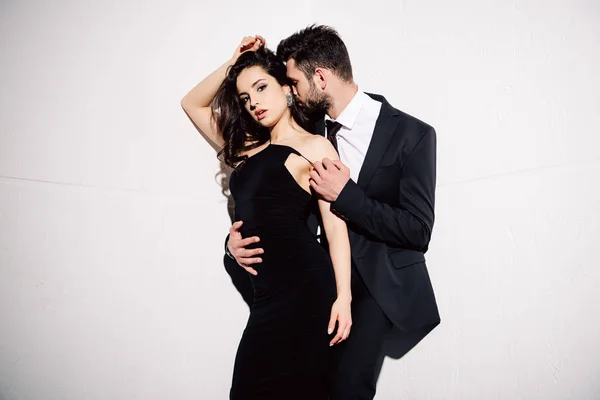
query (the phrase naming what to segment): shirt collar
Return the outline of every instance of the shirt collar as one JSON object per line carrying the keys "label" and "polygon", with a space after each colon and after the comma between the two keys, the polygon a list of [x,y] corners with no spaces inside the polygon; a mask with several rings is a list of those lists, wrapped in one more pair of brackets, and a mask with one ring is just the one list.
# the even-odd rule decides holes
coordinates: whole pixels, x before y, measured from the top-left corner
{"label": "shirt collar", "polygon": [[[342,126],[349,130],[351,130],[356,121],[361,110],[366,102],[365,98],[366,94],[360,90],[360,87],[357,92],[354,96],[350,102],[335,121],[339,122]],[[325,115],[325,121],[330,120],[334,120],[327,115]]]}

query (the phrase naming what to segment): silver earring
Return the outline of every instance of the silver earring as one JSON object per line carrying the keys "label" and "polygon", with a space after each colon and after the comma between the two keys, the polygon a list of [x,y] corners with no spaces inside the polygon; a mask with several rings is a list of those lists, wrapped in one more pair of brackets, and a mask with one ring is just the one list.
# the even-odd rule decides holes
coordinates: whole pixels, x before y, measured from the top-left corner
{"label": "silver earring", "polygon": [[290,107],[293,105],[294,100],[292,94],[288,92],[287,94],[286,92],[286,98],[287,106]]}

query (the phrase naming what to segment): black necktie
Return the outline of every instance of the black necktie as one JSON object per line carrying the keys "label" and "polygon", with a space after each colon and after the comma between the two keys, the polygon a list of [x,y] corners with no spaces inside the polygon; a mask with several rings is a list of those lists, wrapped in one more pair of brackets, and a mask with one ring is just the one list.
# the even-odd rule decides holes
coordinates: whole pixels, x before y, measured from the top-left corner
{"label": "black necktie", "polygon": [[339,153],[338,148],[336,135],[341,128],[342,126],[339,122],[331,120],[326,120],[327,133],[327,137],[328,139],[332,144],[336,151],[337,152]]}

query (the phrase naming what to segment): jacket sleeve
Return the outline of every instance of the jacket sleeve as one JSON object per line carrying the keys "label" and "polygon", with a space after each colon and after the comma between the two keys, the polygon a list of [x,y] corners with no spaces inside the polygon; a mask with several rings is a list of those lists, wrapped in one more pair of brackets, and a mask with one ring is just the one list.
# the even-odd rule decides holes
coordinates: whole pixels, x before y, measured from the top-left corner
{"label": "jacket sleeve", "polygon": [[332,203],[332,209],[345,220],[375,239],[383,242],[392,247],[403,248],[426,252],[430,241],[434,220],[435,187],[436,181],[436,134],[434,129],[430,128],[419,140],[402,168],[399,186],[399,199],[398,206],[391,206],[385,203],[369,198],[362,189],[350,179],[339,195],[336,201]]}

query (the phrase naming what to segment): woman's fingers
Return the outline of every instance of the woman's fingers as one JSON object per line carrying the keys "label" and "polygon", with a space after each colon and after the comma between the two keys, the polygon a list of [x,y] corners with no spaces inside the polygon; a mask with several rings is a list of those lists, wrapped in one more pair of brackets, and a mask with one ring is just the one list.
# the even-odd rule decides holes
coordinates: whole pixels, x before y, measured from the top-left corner
{"label": "woman's fingers", "polygon": [[349,337],[351,327],[351,323],[352,324],[350,320],[342,321],[342,317],[338,321],[338,329],[336,337],[331,341],[336,343],[332,343],[334,344],[338,344],[345,340]]}
{"label": "woman's fingers", "polygon": [[336,334],[334,338],[330,342],[330,346],[337,344],[343,340],[344,333],[347,327],[345,323],[341,320],[341,315],[336,312],[336,313],[332,315],[333,322],[330,318],[328,333],[331,334],[335,328],[336,321],[338,326]]}
{"label": "woman's fingers", "polygon": [[252,43],[254,42],[255,38],[251,36],[247,36],[242,39],[241,46],[239,47],[246,47]]}
{"label": "woman's fingers", "polygon": [[349,336],[351,327],[352,326],[348,325],[345,330],[343,335],[343,339],[341,340],[346,340]]}
{"label": "woman's fingers", "polygon": [[266,44],[265,40],[262,36],[258,35],[254,35],[256,36],[248,36],[244,37],[240,46],[240,51],[243,52],[250,50],[255,51],[259,49]]}
{"label": "woman's fingers", "polygon": [[260,40],[263,46],[267,45],[266,44],[266,40],[260,35],[255,35],[255,38]]}
{"label": "woman's fingers", "polygon": [[336,314],[335,310],[332,310],[329,323],[328,325],[328,329],[327,331],[330,336],[333,333],[337,319],[337,312]]}
{"label": "woman's fingers", "polygon": [[252,50],[255,51],[256,51],[261,48],[264,44],[264,43],[261,39],[257,37],[253,45]]}

